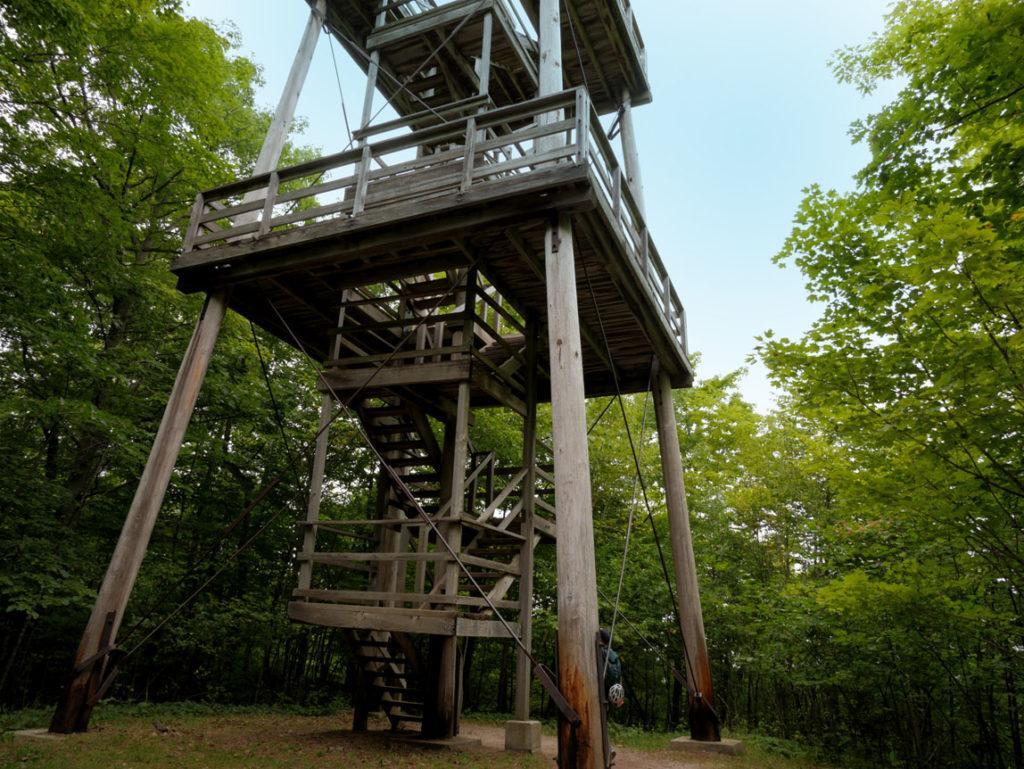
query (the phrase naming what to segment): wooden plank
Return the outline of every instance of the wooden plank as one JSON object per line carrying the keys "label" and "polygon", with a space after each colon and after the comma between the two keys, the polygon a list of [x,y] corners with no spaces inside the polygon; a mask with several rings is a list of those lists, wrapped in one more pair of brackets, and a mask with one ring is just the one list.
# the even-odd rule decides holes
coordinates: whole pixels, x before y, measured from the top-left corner
{"label": "wooden plank", "polygon": [[348,368],[389,361],[403,360],[416,357],[428,353],[432,355],[450,355],[467,352],[467,348],[463,345],[459,344],[446,347],[436,348],[428,348],[428,350],[402,350],[356,357],[333,358],[325,363],[326,367],[339,367]]}
{"label": "wooden plank", "polygon": [[382,631],[420,633],[436,635],[453,636],[456,628],[457,612],[422,609],[407,609],[395,607],[349,607],[341,605],[320,604],[303,601],[293,601],[288,604],[288,617],[295,621],[322,626]]}
{"label": "wooden plank", "polygon": [[501,506],[510,495],[515,492],[518,485],[528,475],[528,468],[523,468],[513,478],[508,481],[502,490],[485,509],[478,517],[479,521],[484,522],[488,521]]}
{"label": "wooden plank", "polygon": [[[480,107],[490,103],[488,95],[476,95],[451,103],[443,108],[423,110],[392,120],[352,131],[353,139],[365,139],[375,135],[408,128],[414,128],[425,123],[432,123],[450,115],[460,116],[464,113],[474,112]],[[456,123],[461,122],[457,119],[450,121],[442,121]]]}
{"label": "wooden plank", "polygon": [[[476,637],[496,639],[518,637],[520,632],[519,623],[512,622],[508,623],[514,635],[510,635],[504,624],[496,620],[480,620],[461,616],[456,619],[456,635],[460,637]],[[497,603],[515,603],[502,601]]]}
{"label": "wooden plank", "polygon": [[258,232],[258,237],[261,237],[269,233],[279,187],[279,176],[274,172],[272,172],[266,193],[262,213],[260,219],[260,228]]}
{"label": "wooden plank", "polygon": [[[281,249],[326,237],[337,237],[382,226],[381,241],[412,237],[430,236],[439,231],[464,232],[465,228],[508,217],[515,212],[507,207],[503,210],[495,208],[498,201],[522,197],[522,210],[537,213],[568,202],[553,195],[544,200],[545,206],[539,208],[537,193],[557,187],[568,187],[586,179],[586,170],[573,165],[560,165],[506,179],[499,185],[477,185],[456,202],[455,197],[411,202],[384,209],[369,211],[353,219],[340,219],[273,234],[256,243],[239,243],[220,247],[213,253],[195,251],[179,256],[172,265],[172,271],[180,274],[191,268],[236,261],[241,257],[270,248]],[[284,251],[291,269],[315,265],[316,261],[307,256],[300,259],[294,251]],[[451,209],[463,210],[479,204],[480,210],[469,217],[439,217]],[[271,260],[265,260],[259,265],[252,265],[249,269],[263,271],[281,269]],[[417,219],[421,226],[410,226],[404,219]],[[580,202],[591,199],[588,193],[579,198]],[[367,245],[375,245],[376,241],[370,240]],[[235,270],[236,276],[244,271]]]}
{"label": "wooden plank", "polygon": [[459,0],[378,28],[366,38],[366,49],[371,50],[387,47],[400,41],[421,36],[430,31],[458,22],[468,15],[491,9],[494,5],[493,0]]}
{"label": "wooden plank", "polygon": [[577,149],[575,145],[564,145],[557,148],[536,154],[532,154],[495,164],[482,165],[473,171],[473,180],[495,177],[501,174],[528,166],[535,166],[556,161],[574,155]]}
{"label": "wooden plank", "polygon": [[255,170],[257,174],[272,170],[277,164],[284,146],[297,102],[307,75],[316,45],[319,39],[326,10],[326,0],[318,0],[312,8],[279,101],[255,166]]}
{"label": "wooden plank", "polygon": [[318,552],[310,554],[300,553],[295,557],[301,562],[308,561],[330,565],[345,565],[351,563],[387,563],[391,562],[424,560],[429,561],[443,561],[448,557],[446,553],[440,552],[432,552],[422,553],[410,551],[411,552]]}
{"label": "wooden plank", "polygon": [[[418,594],[419,593],[344,590],[308,589],[297,589],[292,592],[293,597],[329,603],[343,603],[367,601],[390,601],[415,603],[419,604],[426,602],[463,607],[472,607],[476,608],[489,606],[483,597],[460,595],[455,596]],[[501,609],[517,609],[518,603],[514,601],[498,601],[495,607]]]}
{"label": "wooden plank", "polygon": [[191,252],[200,224],[200,220],[204,207],[204,196],[202,192],[198,192],[196,196],[190,215],[190,220],[183,243],[183,253]]}

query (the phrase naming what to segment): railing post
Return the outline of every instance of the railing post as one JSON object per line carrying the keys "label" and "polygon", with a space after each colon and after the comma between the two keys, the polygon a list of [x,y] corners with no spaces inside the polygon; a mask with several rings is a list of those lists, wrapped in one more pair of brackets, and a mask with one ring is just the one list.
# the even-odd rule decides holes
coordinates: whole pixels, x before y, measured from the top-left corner
{"label": "railing post", "polygon": [[355,197],[353,203],[353,216],[362,213],[365,207],[365,201],[367,193],[368,177],[370,168],[371,150],[369,144],[364,144],[357,174],[357,179]]}
{"label": "railing post", "polygon": [[583,164],[587,162],[590,116],[590,97],[585,87],[577,87],[576,92],[575,107],[577,155],[577,164]]}
{"label": "railing post", "polygon": [[641,253],[643,269],[644,274],[649,283],[653,283],[651,272],[652,263],[650,258],[649,235],[646,225],[641,232]]}
{"label": "railing post", "polygon": [[680,331],[682,348],[685,356],[689,358],[687,326],[686,311],[684,306],[680,302]]}
{"label": "railing post", "polygon": [[662,279],[663,283],[663,299],[665,316],[671,323],[672,305],[672,284],[667,269],[666,269]]}
{"label": "railing post", "polygon": [[266,196],[258,233],[258,237],[262,237],[269,233],[271,226],[271,221],[279,187],[279,175],[277,171],[271,173],[270,178],[266,192]]}
{"label": "railing post", "polygon": [[463,177],[460,189],[464,193],[469,189],[472,183],[475,163],[476,131],[476,118],[471,116],[466,122],[465,151]]}
{"label": "railing post", "polygon": [[613,198],[613,211],[617,221],[621,215],[622,183],[622,172],[620,166],[616,164],[613,170],[613,188],[612,192]]}
{"label": "railing post", "polygon": [[187,253],[193,250],[194,246],[194,242],[198,232],[200,218],[204,212],[205,204],[203,192],[199,192],[196,196],[191,213],[190,220],[183,245],[183,252]]}

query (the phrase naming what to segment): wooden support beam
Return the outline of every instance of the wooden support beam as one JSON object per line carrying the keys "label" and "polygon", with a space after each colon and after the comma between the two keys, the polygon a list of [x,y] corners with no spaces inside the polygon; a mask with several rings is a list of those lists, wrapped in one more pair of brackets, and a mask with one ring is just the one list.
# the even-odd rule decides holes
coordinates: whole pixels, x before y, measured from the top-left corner
{"label": "wooden support beam", "polygon": [[713,710],[713,687],[705,634],[685,489],[682,462],[670,380],[668,374],[659,367],[654,388],[654,401],[657,418],[663,477],[665,488],[678,601],[678,619],[688,658],[691,694],[690,720],[691,736],[694,740],[709,741],[720,741],[720,727]]}
{"label": "wooden support beam", "polygon": [[571,222],[565,214],[546,233],[547,301],[556,505],[557,509],[558,641],[559,677],[560,690],[582,720],[577,730],[571,730],[569,722],[561,722],[559,732],[560,769],[601,769],[603,754],[595,645],[598,624],[596,573],[582,357]]}
{"label": "wooden support beam", "polygon": [[[332,392],[326,392],[322,395],[320,412],[308,493],[306,523],[313,524],[318,520],[321,502],[334,397]],[[301,562],[298,578],[298,589],[307,589],[311,586],[313,565],[312,559]],[[315,551],[317,529],[315,525],[308,525],[303,532],[303,555],[312,555]],[[346,289],[341,292],[341,303],[336,323],[339,329],[343,327],[348,309],[346,302],[350,294],[350,290]],[[332,345],[333,358],[340,354],[340,338],[336,337]]]}
{"label": "wooden support beam", "polygon": [[298,99],[305,81],[315,48],[320,35],[326,12],[326,0],[319,0],[312,9],[272,121],[255,165],[253,176],[273,170],[277,165],[285,143]]}
{"label": "wooden support beam", "polygon": [[[520,549],[518,564],[521,574],[519,584],[519,617],[522,644],[532,652],[532,626],[534,547],[534,517],[536,485],[537,368],[538,325],[534,317],[527,319],[526,340],[526,411],[523,427],[523,465],[526,472],[522,481],[520,496],[522,503],[520,533],[524,539]],[[521,647],[517,652],[515,699],[515,718],[521,722],[530,718],[530,695],[532,683],[532,663]]]}
{"label": "wooden support beam", "polygon": [[[461,518],[463,513],[466,483],[466,465],[468,453],[471,386],[467,380],[459,383],[455,421],[446,428],[443,476],[442,503],[450,503],[450,518],[456,518],[454,522],[446,522],[441,528],[441,535],[457,553],[461,547]],[[424,720],[423,729],[426,736],[441,738],[454,737],[458,732],[459,701],[458,650],[457,642],[454,636],[442,640],[437,649],[437,671],[433,701],[427,711],[428,718]],[[458,346],[474,338],[474,315],[475,293],[477,286],[477,269],[466,270],[464,287],[457,298],[459,311],[466,312],[462,330],[456,334],[453,343]],[[442,569],[438,570],[435,581],[445,596],[458,595],[460,569],[453,560],[448,560]]]}
{"label": "wooden support beam", "polygon": [[94,700],[105,675],[112,671],[106,652],[115,646],[118,630],[149,541],[227,309],[227,294],[217,293],[207,298],[181,365],[141,478],[74,659],[75,671],[51,721],[50,731],[58,733],[86,731],[94,704]]}
{"label": "wooden support beam", "polygon": [[622,112],[620,122],[620,137],[622,148],[625,171],[629,188],[642,215],[646,216],[642,178],[632,110],[630,91],[628,87],[623,89],[622,98]]}

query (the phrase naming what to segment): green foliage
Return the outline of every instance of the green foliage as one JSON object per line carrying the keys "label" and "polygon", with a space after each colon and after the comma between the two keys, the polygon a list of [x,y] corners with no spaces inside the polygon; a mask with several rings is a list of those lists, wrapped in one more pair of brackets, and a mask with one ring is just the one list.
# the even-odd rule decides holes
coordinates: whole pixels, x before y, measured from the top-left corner
{"label": "green foliage", "polygon": [[827,555],[835,575],[814,593],[815,624],[827,631],[834,665],[826,682],[854,700],[881,759],[920,766],[1021,766],[1022,753],[1016,688],[1024,671],[1021,655],[1022,524],[1021,407],[1024,390],[1021,321],[1024,304],[1024,192],[1020,183],[1024,141],[1020,118],[1024,102],[1024,10],[1019,3],[975,0],[918,1],[895,4],[885,32],[862,47],[841,52],[834,63],[839,77],[866,90],[893,77],[903,86],[896,100],[854,127],[853,136],[873,151],[855,192],[844,194],[810,188],[779,260],[803,271],[810,296],[822,304],[822,316],[800,341],[765,337],[760,352],[778,385],[791,395],[786,407],[842,449],[845,473],[830,471],[837,513]]}

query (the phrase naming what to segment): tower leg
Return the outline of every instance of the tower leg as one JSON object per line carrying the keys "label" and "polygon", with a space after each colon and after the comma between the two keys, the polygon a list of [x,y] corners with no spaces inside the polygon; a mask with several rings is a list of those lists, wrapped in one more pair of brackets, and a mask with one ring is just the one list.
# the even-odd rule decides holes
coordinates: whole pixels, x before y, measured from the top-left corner
{"label": "tower leg", "polygon": [[[537,394],[537,323],[531,319],[527,322],[526,376],[527,380],[526,405],[523,434],[523,462],[526,473],[522,483],[522,523],[520,530],[524,540],[520,549],[519,614],[521,638],[526,648],[532,650],[533,557],[534,553],[534,521],[536,478],[536,416]],[[532,677],[532,668],[529,656],[521,649],[517,649],[515,716],[517,721],[527,721],[530,716],[530,696]]]}
{"label": "tower leg", "polygon": [[57,708],[50,725],[50,732],[68,733],[86,730],[106,666],[106,652],[114,646],[128,600],[142,562],[192,413],[198,396],[227,307],[226,294],[220,292],[208,296],[182,362],[149,456],[74,660],[75,673]]}
{"label": "tower leg", "polygon": [[[441,498],[442,504],[450,499],[451,505],[446,516],[456,522],[444,524],[440,532],[455,552],[461,551],[462,528],[458,522],[464,510],[466,466],[468,455],[471,386],[468,380],[459,383],[455,420],[446,429],[442,475],[443,491]],[[424,734],[431,737],[449,738],[459,733],[459,689],[458,638],[454,635],[437,639],[436,678],[432,707],[428,709],[430,717],[424,722]],[[466,315],[462,331],[453,336],[453,345],[458,346],[464,342],[471,347],[474,343],[477,271],[470,268],[465,277],[465,289],[459,298],[461,309]],[[455,561],[447,560],[438,575],[444,587],[443,593],[449,596],[458,595],[460,570]]]}
{"label": "tower leg", "polygon": [[566,721],[559,728],[560,769],[598,769],[603,762],[595,640],[598,629],[598,606],[583,371],[571,221],[564,213],[546,231],[545,250],[556,506],[557,512],[558,648],[560,690],[583,721],[575,731]]}
{"label": "tower leg", "polygon": [[666,372],[658,370],[654,390],[654,400],[657,419],[662,466],[668,512],[675,575],[679,604],[679,623],[689,664],[687,668],[691,690],[691,703],[689,716],[692,739],[703,741],[720,741],[720,730],[718,720],[713,710],[713,688],[705,635],[685,490],[683,468],[672,396],[672,385]]}

